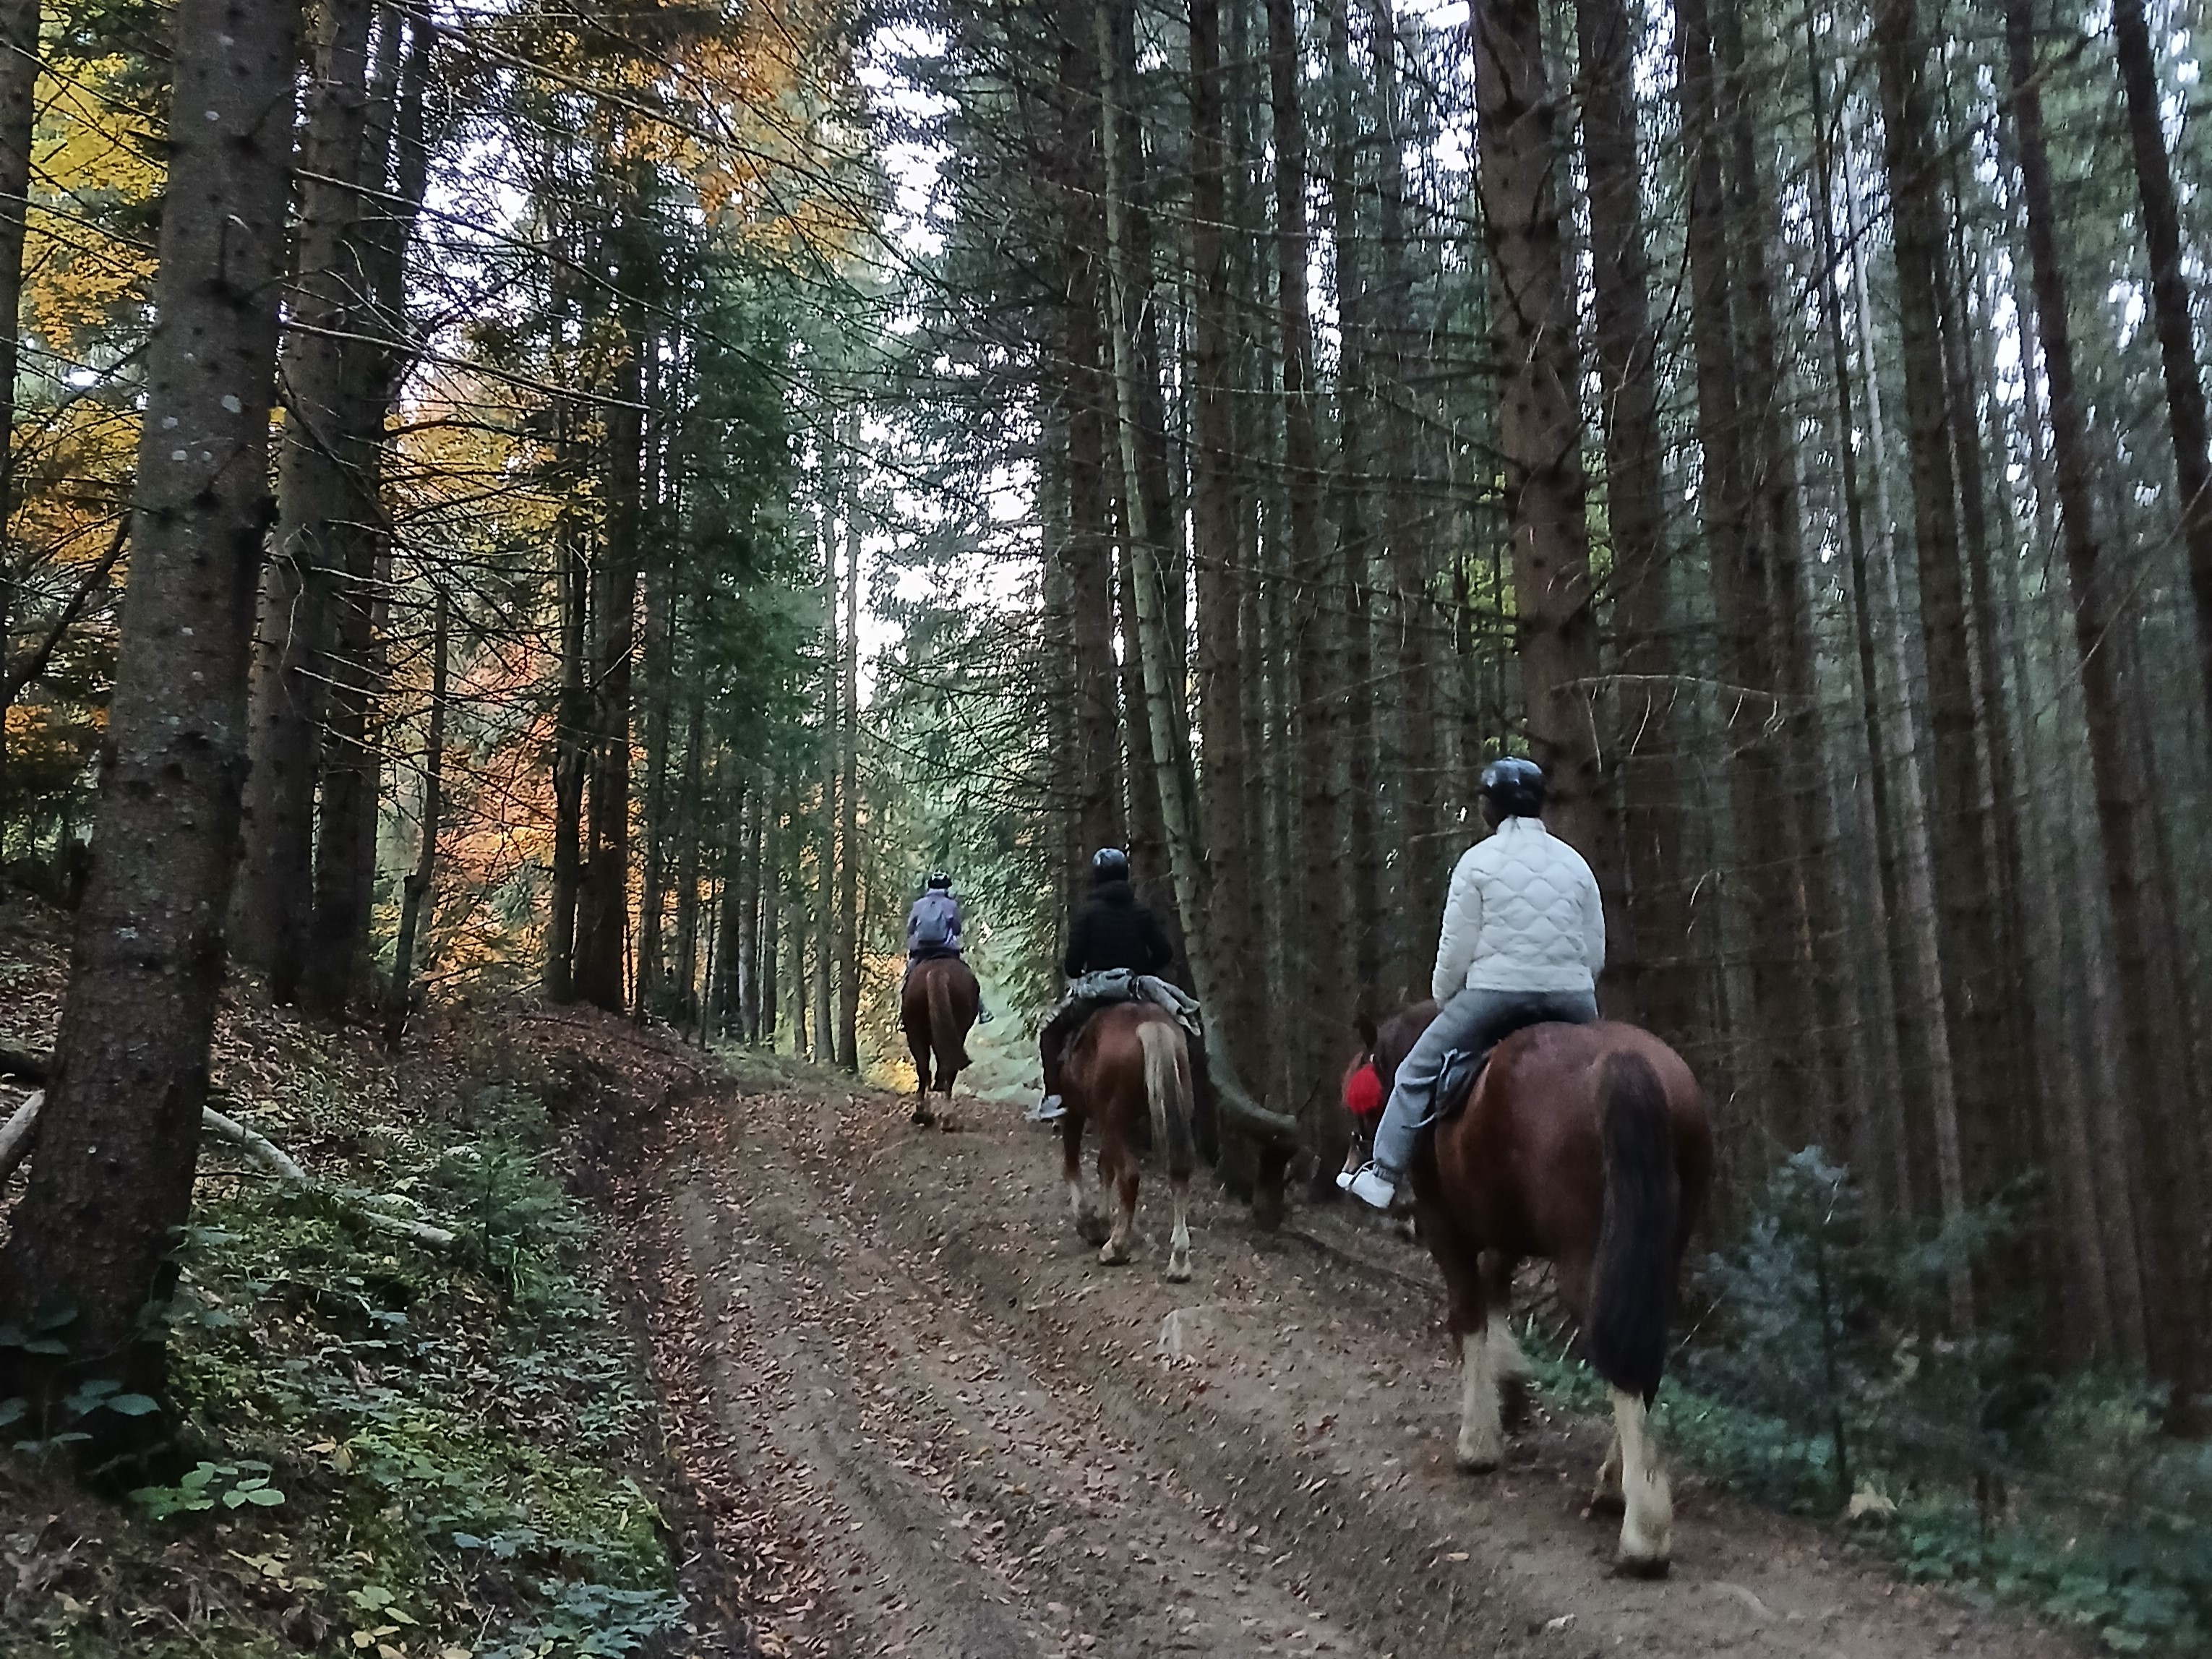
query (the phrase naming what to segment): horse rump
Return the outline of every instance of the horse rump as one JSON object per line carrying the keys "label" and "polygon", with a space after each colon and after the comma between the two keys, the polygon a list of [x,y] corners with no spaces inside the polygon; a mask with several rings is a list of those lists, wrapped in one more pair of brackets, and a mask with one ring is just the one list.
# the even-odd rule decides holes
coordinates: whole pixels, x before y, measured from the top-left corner
{"label": "horse rump", "polygon": [[1607,1382],[1650,1403],[1662,1380],[1676,1271],[1676,1241],[1680,1193],[1672,1123],[1664,1086],[1651,1063],[1640,1054],[1616,1052],[1604,1062],[1597,1091],[1605,1202],[1584,1337],[1592,1364]]}

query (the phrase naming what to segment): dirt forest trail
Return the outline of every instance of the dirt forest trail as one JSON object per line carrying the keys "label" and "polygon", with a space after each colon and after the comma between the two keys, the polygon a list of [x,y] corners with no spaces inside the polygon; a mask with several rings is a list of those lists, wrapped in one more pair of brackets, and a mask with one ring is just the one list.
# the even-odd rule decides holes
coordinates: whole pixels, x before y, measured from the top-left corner
{"label": "dirt forest trail", "polygon": [[1267,1237],[1210,1194],[1195,1208],[1194,1281],[1164,1283],[1164,1190],[1148,1185],[1133,1266],[1107,1269],[1073,1236],[1057,1180],[1057,1143],[1006,1106],[967,1102],[957,1133],[913,1130],[898,1097],[811,1082],[702,1091],[651,1127],[628,1209],[630,1249],[651,1264],[672,1454],[708,1510],[747,1511],[749,1537],[779,1587],[746,1604],[765,1652],[833,1656],[1396,1655],[1689,1656],[1725,1651],[1856,1659],[1932,1654],[2061,1656],[2067,1644],[1838,1558],[1835,1538],[1713,1492],[1678,1468],[1675,1570],[1665,1583],[1626,1582],[1609,1571],[1614,1525],[1583,1514],[1600,1445],[1595,1424],[1534,1419],[1516,1437],[1506,1469],[1479,1481],[1450,1467],[1457,1391],[1426,1258],[1345,1214],[1299,1211],[1292,1231]]}

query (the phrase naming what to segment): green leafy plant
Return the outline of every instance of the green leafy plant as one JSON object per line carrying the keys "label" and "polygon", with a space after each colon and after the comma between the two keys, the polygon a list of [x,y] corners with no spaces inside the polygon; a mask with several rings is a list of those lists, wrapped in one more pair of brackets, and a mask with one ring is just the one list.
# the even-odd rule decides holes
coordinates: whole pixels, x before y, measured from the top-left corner
{"label": "green leafy plant", "polygon": [[219,1506],[234,1510],[247,1506],[272,1508],[284,1504],[285,1494],[270,1485],[271,1466],[259,1462],[217,1462],[201,1461],[173,1486],[147,1486],[134,1490],[130,1496],[154,1519],[163,1520],[177,1515],[212,1510]]}

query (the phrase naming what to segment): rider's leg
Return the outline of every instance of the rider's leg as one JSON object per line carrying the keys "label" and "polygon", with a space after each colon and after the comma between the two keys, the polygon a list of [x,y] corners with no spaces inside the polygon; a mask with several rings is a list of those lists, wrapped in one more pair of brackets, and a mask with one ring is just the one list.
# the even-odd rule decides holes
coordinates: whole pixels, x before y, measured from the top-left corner
{"label": "rider's leg", "polygon": [[1061,1115],[1061,1062],[1079,1010],[1064,1006],[1042,1029],[1038,1040],[1043,1087],[1042,1098],[1029,1115],[1032,1121],[1056,1121]]}
{"label": "rider's leg", "polygon": [[1434,1089],[1446,1056],[1454,1050],[1480,1054],[1493,1039],[1490,1036],[1524,999],[1520,994],[1465,989],[1445,1003],[1398,1066],[1389,1097],[1375,1135],[1370,1161],[1346,1188],[1376,1208],[1388,1208],[1410,1164],[1418,1138],[1432,1113]]}

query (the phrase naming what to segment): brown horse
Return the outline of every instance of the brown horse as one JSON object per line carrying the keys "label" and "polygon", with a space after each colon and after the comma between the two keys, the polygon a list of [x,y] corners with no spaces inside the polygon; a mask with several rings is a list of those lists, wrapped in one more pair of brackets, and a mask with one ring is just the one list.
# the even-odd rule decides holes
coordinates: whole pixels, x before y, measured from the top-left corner
{"label": "brown horse", "polygon": [[[1647,1428],[1647,1410],[1663,1375],[1668,1325],[1682,1257],[1707,1200],[1714,1149],[1705,1096],[1681,1057],[1651,1034],[1619,1023],[1538,1024],[1508,1037],[1496,1048],[1465,1109],[1428,1137],[1409,1170],[1420,1233],[1447,1283],[1449,1327],[1462,1356],[1462,1418],[1455,1461],[1469,1472],[1493,1470],[1504,1457],[1499,1383],[1526,1369],[1506,1321],[1514,1266],[1531,1256],[1552,1261],[1559,1298],[1580,1325],[1589,1360],[1610,1388],[1616,1431],[1592,1504],[1624,1510],[1617,1559],[1626,1571],[1655,1576],[1665,1572],[1671,1552],[1671,1494]],[[1434,1013],[1432,1005],[1393,1017],[1370,1052],[1392,1073]]]}
{"label": "brown horse", "polygon": [[[1185,1031],[1171,1014],[1152,1004],[1132,1003],[1108,1006],[1091,1017],[1068,1047],[1062,1066],[1064,1180],[1079,1233],[1088,1243],[1100,1245],[1099,1260],[1109,1266],[1126,1263],[1139,1182],[1135,1132],[1149,1119],[1152,1144],[1166,1156],[1175,1217],[1165,1278],[1176,1283],[1191,1278],[1187,1200],[1197,1156],[1194,1137],[1192,1070]],[[1088,1204],[1080,1170],[1081,1147],[1086,1124],[1096,1124],[1100,1139],[1098,1170],[1101,1189],[1115,1191],[1118,1202],[1110,1232],[1103,1216]]]}
{"label": "brown horse", "polygon": [[970,1063],[964,1041],[975,1021],[980,1004],[980,989],[972,971],[959,956],[927,957],[910,965],[902,996],[902,1026],[908,1041],[916,1072],[916,1099],[912,1121],[926,1127],[937,1121],[927,1100],[933,1085],[949,1106],[957,1075]]}

